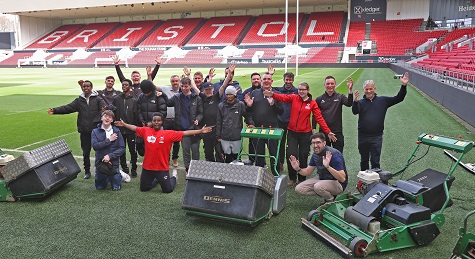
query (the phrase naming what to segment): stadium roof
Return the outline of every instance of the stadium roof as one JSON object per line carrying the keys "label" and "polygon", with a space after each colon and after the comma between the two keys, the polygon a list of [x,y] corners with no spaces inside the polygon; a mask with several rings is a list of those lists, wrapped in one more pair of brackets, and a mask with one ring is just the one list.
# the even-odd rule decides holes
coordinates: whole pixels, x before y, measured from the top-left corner
{"label": "stadium roof", "polygon": [[[23,0],[20,5],[17,1],[6,1],[2,0],[0,3],[4,13],[49,19],[93,18],[98,17],[104,17],[134,15],[149,15],[163,13],[178,13],[204,11],[235,10],[254,8],[285,8],[285,0],[181,0],[172,1],[168,0],[144,1],[122,0],[88,0],[76,1],[54,0],[45,1],[31,0]],[[299,6],[340,4],[349,2],[347,0],[299,0]],[[297,0],[289,0],[289,7],[296,6]]]}

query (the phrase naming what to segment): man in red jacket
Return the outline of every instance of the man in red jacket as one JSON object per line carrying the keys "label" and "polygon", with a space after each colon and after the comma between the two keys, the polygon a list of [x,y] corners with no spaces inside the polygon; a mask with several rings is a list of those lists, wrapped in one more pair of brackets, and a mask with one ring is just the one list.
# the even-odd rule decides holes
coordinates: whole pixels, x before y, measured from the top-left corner
{"label": "man in red jacket", "polygon": [[[312,100],[312,96],[309,92],[309,86],[307,82],[303,82],[298,85],[298,95],[287,95],[275,93],[270,90],[264,90],[264,96],[271,97],[278,101],[287,103],[291,103],[290,114],[290,118],[288,126],[287,145],[286,156],[288,160],[291,156],[298,157],[300,162],[300,168],[306,168],[310,147],[309,142],[312,131],[310,116],[312,113],[314,118],[326,134],[327,134],[331,141],[336,141],[335,135],[327,125],[315,100]],[[296,185],[297,175],[291,164],[288,164],[289,176],[290,180],[288,184],[290,186]],[[298,177],[299,182],[305,181],[306,177],[299,174]]]}

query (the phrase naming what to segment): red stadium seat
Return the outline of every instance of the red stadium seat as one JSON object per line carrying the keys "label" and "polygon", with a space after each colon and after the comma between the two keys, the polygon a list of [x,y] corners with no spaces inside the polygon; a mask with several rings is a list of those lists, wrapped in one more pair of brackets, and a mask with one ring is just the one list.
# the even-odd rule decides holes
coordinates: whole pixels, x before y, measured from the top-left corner
{"label": "red stadium seat", "polygon": [[69,36],[53,48],[56,49],[65,49],[86,48],[90,48],[94,46],[97,42],[99,40],[105,35],[113,30],[120,23],[116,22],[110,23],[99,23],[89,24],[76,31],[76,32]]}
{"label": "red stadium seat", "polygon": [[344,12],[339,11],[337,12],[317,12],[311,13],[304,31],[299,42],[304,43],[312,43],[323,42],[338,43],[339,41],[341,28],[344,17]]}
{"label": "red stadium seat", "polygon": [[143,37],[159,23],[159,21],[134,21],[132,22],[126,22],[116,29],[109,35],[95,45],[94,47],[98,48],[119,47],[132,47],[136,46]]}
{"label": "red stadium seat", "polygon": [[179,19],[167,20],[161,25],[150,35],[142,42],[137,47],[145,47],[168,46],[182,46],[185,40],[190,34],[199,24],[203,20],[200,18],[192,18],[188,19]]}
{"label": "red stadium seat", "polygon": [[211,45],[223,46],[228,45],[233,45],[237,39],[240,34],[236,32],[241,32],[252,16],[233,16],[232,18],[228,17],[215,17],[208,20],[200,29],[199,33],[195,34],[185,45],[198,45],[202,46]]}
{"label": "red stadium seat", "polygon": [[[246,45],[257,44],[261,45],[266,44],[281,44],[285,43],[285,14],[273,14],[271,15],[260,15],[256,20],[252,26],[249,31],[243,39],[240,45]],[[296,34],[296,14],[288,14],[288,42],[294,42]],[[299,14],[299,25],[302,19],[303,14]]]}
{"label": "red stadium seat", "polygon": [[61,27],[55,29],[37,41],[25,48],[27,49],[49,49],[60,43],[62,41],[79,29],[85,25],[82,24],[69,24],[71,25],[67,25],[59,26]]}

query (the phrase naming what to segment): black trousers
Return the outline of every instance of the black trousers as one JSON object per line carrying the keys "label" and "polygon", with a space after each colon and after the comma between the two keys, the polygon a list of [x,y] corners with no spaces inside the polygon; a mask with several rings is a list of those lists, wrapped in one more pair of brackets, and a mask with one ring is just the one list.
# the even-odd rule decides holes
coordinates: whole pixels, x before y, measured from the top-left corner
{"label": "black trousers", "polygon": [[83,164],[85,173],[90,174],[90,168],[91,164],[90,159],[90,155],[92,147],[92,136],[91,138],[92,131],[88,132],[80,133],[80,141],[83,157]]}
{"label": "black trousers", "polygon": [[310,151],[310,140],[311,132],[301,133],[295,132],[288,129],[287,140],[287,162],[289,175],[289,179],[295,181],[298,179],[299,182],[302,182],[306,180],[306,177],[296,173],[291,164],[288,158],[292,155],[298,159],[300,164],[300,168],[306,168],[308,165],[308,158]]}
{"label": "black trousers", "polygon": [[[126,134],[122,134],[124,141],[125,146],[128,147],[129,152],[131,159],[130,161],[132,170],[136,170],[137,166],[137,153],[135,147],[135,140],[136,136],[135,133],[130,133]],[[123,170],[127,170],[128,168],[127,163],[126,154],[124,151],[124,154],[120,156],[120,164]]]}
{"label": "black trousers", "polygon": [[[275,140],[261,139],[253,139],[253,144],[257,154],[261,155],[265,155],[266,153],[265,147],[267,146],[269,153],[270,156],[274,156],[277,160],[278,159],[277,148],[277,141]],[[264,157],[257,157],[256,155],[255,159],[256,163],[255,161],[256,166],[259,166],[263,167],[267,164]],[[272,173],[276,176],[279,175],[278,170],[277,170],[275,165],[277,164],[275,160],[271,158],[270,160]]]}
{"label": "black trousers", "polygon": [[213,131],[205,134],[202,134],[203,144],[205,156],[206,161],[217,162],[224,162],[222,156],[222,154],[216,149],[218,142],[216,137],[216,133],[213,129]]}
{"label": "black trousers", "polygon": [[380,168],[380,160],[382,145],[383,140],[382,135],[371,136],[359,133],[358,136],[358,148],[360,155],[360,167],[361,171],[366,171],[364,170],[370,169],[368,161],[371,160],[371,169],[376,168]]}
{"label": "black trousers", "polygon": [[176,178],[170,176],[168,171],[154,171],[150,170],[142,169],[142,173],[140,179],[140,192],[144,192],[148,191],[152,189],[158,184],[160,184],[163,193],[172,193],[176,185]]}

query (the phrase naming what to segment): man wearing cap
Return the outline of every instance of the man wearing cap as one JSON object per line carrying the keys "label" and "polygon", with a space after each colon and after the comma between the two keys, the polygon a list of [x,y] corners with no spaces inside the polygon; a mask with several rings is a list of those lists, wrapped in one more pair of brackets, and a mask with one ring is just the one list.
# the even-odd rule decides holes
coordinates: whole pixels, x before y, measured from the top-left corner
{"label": "man wearing cap", "polygon": [[[220,87],[218,92],[215,92],[213,85],[209,82],[205,82],[201,84],[201,92],[195,83],[191,78],[191,71],[185,66],[184,73],[190,78],[192,85],[193,91],[201,97],[203,104],[203,123],[204,125],[212,127],[216,125],[217,115],[218,109],[218,105],[229,81],[230,76],[227,77],[228,80],[224,80],[224,84]],[[212,130],[214,131],[202,135],[204,145],[204,149],[205,157],[206,161],[219,162],[223,162],[222,152],[218,145],[219,144],[216,137],[216,130]],[[234,71],[235,65],[231,65],[232,72],[229,73],[233,75]]]}

